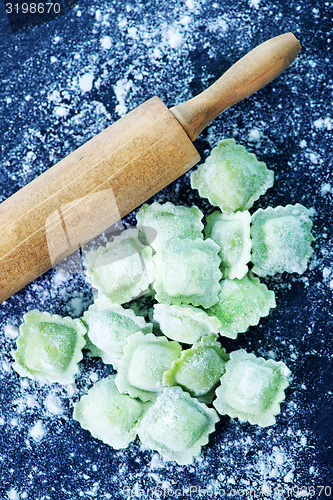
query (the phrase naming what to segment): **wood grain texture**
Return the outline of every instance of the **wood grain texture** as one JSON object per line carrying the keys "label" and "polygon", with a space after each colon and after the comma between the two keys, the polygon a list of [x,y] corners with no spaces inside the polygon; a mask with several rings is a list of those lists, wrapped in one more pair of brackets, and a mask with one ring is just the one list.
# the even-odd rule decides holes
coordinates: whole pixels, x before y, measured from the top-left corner
{"label": "wood grain texture", "polygon": [[178,122],[158,97],[153,97],[99,134],[6,200],[0,206],[0,303],[6,299],[85,243],[99,234],[185,172],[199,161],[200,157],[187,135]]}

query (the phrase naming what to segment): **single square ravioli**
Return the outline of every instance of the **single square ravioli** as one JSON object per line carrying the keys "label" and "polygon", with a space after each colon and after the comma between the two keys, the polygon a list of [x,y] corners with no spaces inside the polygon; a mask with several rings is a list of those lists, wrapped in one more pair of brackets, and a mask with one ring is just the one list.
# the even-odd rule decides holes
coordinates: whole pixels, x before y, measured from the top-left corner
{"label": "single square ravioli", "polygon": [[262,277],[284,272],[296,272],[301,274],[306,270],[309,259],[313,252],[311,245],[313,238],[311,233],[312,223],[309,217],[309,211],[301,204],[280,206],[275,208],[269,207],[265,209],[258,209],[252,216],[251,236],[252,242],[252,252],[253,272]]}
{"label": "single square ravioli", "polygon": [[190,240],[185,238],[175,238],[168,241],[162,251],[157,253],[154,257],[155,271],[155,280],[153,285],[156,292],[156,300],[163,303],[180,305],[181,304],[190,304],[194,306],[200,306],[207,308],[216,303],[218,299],[218,294],[220,287],[219,281],[222,275],[219,269],[221,260],[218,255],[219,249],[218,245],[210,239],[203,240],[201,239]]}
{"label": "single square ravioli", "polygon": [[199,341],[202,337],[220,332],[221,323],[215,316],[209,316],[203,309],[190,306],[161,304],[159,303],[154,305],[154,320],[158,322],[160,328],[164,335],[174,340],[187,344],[192,344]]}
{"label": "single square ravioli", "polygon": [[107,244],[89,252],[84,261],[87,276],[98,292],[110,298],[113,302],[121,304],[125,303],[131,300],[147,289],[153,280],[152,269],[152,249],[148,246],[142,244],[138,238],[138,230],[135,228],[129,228],[124,231]]}
{"label": "single square ravioli", "polygon": [[81,399],[75,403],[74,408],[73,418],[79,422],[81,427],[89,431],[93,437],[97,438],[116,449],[125,448],[134,440],[137,434],[137,425],[147,408],[148,405],[119,392],[115,384],[115,375],[112,375],[95,383]]}
{"label": "single square ravioli", "polygon": [[200,454],[202,446],[208,443],[210,433],[214,431],[216,423],[220,420],[214,409],[208,408],[205,404],[201,403],[184,391],[179,387],[164,388],[163,394],[159,395],[156,401],[149,409],[141,421],[138,430],[138,434],[143,445],[153,450],[157,450],[162,456],[168,460],[173,460],[182,465],[193,463],[194,458]]}
{"label": "single square ravioli", "polygon": [[34,309],[24,315],[24,321],[20,326],[20,335],[17,341],[17,348],[13,354],[14,360],[13,367],[21,376],[25,376],[33,379],[66,384],[74,383],[74,377],[77,373],[79,369],[78,364],[83,357],[82,350],[85,344],[85,338],[86,328],[80,319],[73,319],[69,317],[63,317]]}
{"label": "single square ravioli", "polygon": [[144,335],[141,331],[129,336],[115,381],[120,392],[127,393],[133,397],[137,397],[144,401],[154,400],[163,389],[162,381],[164,373],[171,365],[173,361],[179,357],[182,349],[179,343],[175,341],[170,341],[164,336],[159,337],[151,333]]}
{"label": "single square ravioli", "polygon": [[168,386],[176,386],[178,385],[202,402],[210,404],[215,394],[215,389],[221,376],[225,370],[225,365],[228,359],[225,349],[216,340],[218,335],[204,336],[200,342],[196,343],[190,348],[182,351],[181,356],[173,362],[169,370],[166,371],[163,378],[163,383]]}
{"label": "single square ravioli", "polygon": [[85,347],[91,351],[92,355],[96,355],[101,357],[105,363],[112,364],[116,370],[119,366],[128,337],[140,330],[141,332],[146,333],[152,332],[152,324],[146,322],[144,318],[135,314],[132,309],[124,309],[121,305],[113,303],[108,297],[99,296],[84,314],[83,319],[88,328],[87,337],[87,343]]}
{"label": "single square ravioli", "polygon": [[221,210],[228,213],[247,210],[252,207],[254,202],[271,187],[273,186],[274,174],[272,170],[267,169],[266,164],[257,160],[256,156],[252,153],[247,152],[243,146],[236,144],[235,139],[225,139],[218,142],[217,146],[213,148],[210,154],[204,163],[191,173],[191,187],[198,190],[201,197],[208,198],[211,205],[220,207]]}
{"label": "single square ravioli", "polygon": [[203,214],[196,206],[189,207],[181,205],[175,205],[169,201],[163,204],[156,202],[149,205],[145,203],[137,213],[137,226],[140,232],[139,234],[141,239],[145,244],[149,244],[156,251],[162,250],[166,242],[170,239],[177,237],[185,237],[189,239],[203,238],[202,229],[203,231],[203,224],[201,221]]}
{"label": "single square ravioli", "polygon": [[267,286],[249,272],[249,273],[240,280],[236,279],[232,280],[226,279],[221,281],[221,288],[218,302],[206,312],[218,318],[221,323],[219,332],[223,336],[236,339],[238,334],[246,332],[249,327],[257,325],[262,317],[268,316],[271,308],[276,307],[276,304],[274,291],[268,289]]}
{"label": "single square ravioli", "polygon": [[262,427],[266,427],[275,423],[275,417],[280,411],[280,404],[285,398],[284,390],[289,386],[290,371],[282,361],[276,362],[273,359],[267,360],[257,357],[253,354],[241,349],[230,353],[230,357],[225,366],[225,372],[221,378],[221,384],[216,391],[216,398],[213,402],[214,406],[220,414],[225,415],[226,414],[233,418],[238,418],[242,421],[247,421],[253,424],[257,424]]}

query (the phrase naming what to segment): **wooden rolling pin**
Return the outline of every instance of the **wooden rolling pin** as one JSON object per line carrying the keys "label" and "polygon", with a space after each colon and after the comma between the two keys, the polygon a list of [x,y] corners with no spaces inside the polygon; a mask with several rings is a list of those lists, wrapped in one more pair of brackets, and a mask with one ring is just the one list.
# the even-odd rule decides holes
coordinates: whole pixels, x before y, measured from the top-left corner
{"label": "wooden rolling pin", "polygon": [[209,88],[189,101],[168,109],[158,97],[153,97],[113,124],[3,202],[0,206],[0,303],[12,295],[134,209],[196,164],[200,158],[192,142],[207,125],[224,110],[260,89],[282,73],[299,53],[300,44],[291,32],[271,39],[258,46],[237,62]]}

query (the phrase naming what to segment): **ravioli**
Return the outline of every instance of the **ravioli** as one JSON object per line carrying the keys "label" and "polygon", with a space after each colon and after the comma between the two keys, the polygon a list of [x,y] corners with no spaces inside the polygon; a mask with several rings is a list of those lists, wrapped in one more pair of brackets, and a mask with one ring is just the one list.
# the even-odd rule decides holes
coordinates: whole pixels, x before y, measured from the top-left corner
{"label": "ravioli", "polygon": [[137,213],[138,227],[128,229],[108,243],[88,253],[85,260],[86,275],[97,292],[94,302],[80,319],[65,318],[36,310],[25,314],[14,356],[14,368],[19,374],[35,379],[63,383],[74,383],[84,348],[107,364],[112,364],[117,373],[97,382],[74,405],[74,419],[93,436],[116,449],[124,449],[138,436],[144,446],[181,465],[190,464],[201,452],[220,418],[219,414],[264,427],[274,424],[291,377],[290,371],[282,361],[264,360],[242,349],[227,353],[220,343],[222,337],[233,339],[255,326],[276,306],[275,293],[257,278],[284,272],[304,273],[311,255],[312,225],[308,210],[300,204],[258,210],[251,216],[249,211],[255,202],[273,183],[274,173],[231,138],[219,142],[205,162],[191,173],[191,185],[213,205],[221,208],[207,216],[205,228],[202,222],[203,214],[197,206],[175,205],[171,202],[144,204]]}
{"label": "ravioli", "polygon": [[143,245],[138,238],[138,229],[131,228],[126,230],[107,244],[89,252],[86,257],[84,262],[87,275],[90,280],[99,293],[107,296],[115,303],[123,304],[131,300],[147,289],[153,280],[152,267],[152,249],[148,246]]}
{"label": "ravioli", "polygon": [[225,372],[221,378],[221,384],[216,391],[216,398],[213,402],[214,406],[220,414],[225,415],[255,424],[264,427],[275,424],[275,417],[280,411],[280,404],[285,398],[284,390],[289,386],[290,371],[283,362],[258,358],[253,354],[241,349],[230,353],[230,360],[226,363]]}
{"label": "ravioli", "polygon": [[250,226],[251,216],[248,211],[242,212],[238,212],[234,214],[223,214],[219,211],[215,211],[206,218],[205,235],[217,243],[221,249],[219,254],[221,258],[221,270],[224,278],[235,279],[241,279],[248,271],[248,264],[251,259],[251,249]]}
{"label": "ravioli", "polygon": [[20,326],[20,335],[17,341],[17,348],[13,354],[14,360],[13,367],[21,376],[25,376],[32,379],[69,384],[74,382],[74,376],[79,372],[78,364],[83,357],[82,350],[85,344],[85,338],[86,328],[81,320],[68,317],[63,317],[34,309],[24,315],[24,321]]}
{"label": "ravioli", "polygon": [[203,228],[203,224],[201,221],[203,214],[196,206],[188,207],[181,205],[175,205],[170,202],[162,204],[155,202],[150,205],[144,203],[137,214],[137,225],[140,232],[140,236],[144,243],[149,244],[156,251],[163,249],[166,242],[170,239],[177,237],[185,237],[189,239],[203,238],[202,232]]}
{"label": "ravioli", "polygon": [[170,388],[165,388],[162,394],[158,396],[157,400],[149,409],[141,421],[138,430],[139,437],[144,446],[157,451],[166,459],[176,461],[179,465],[184,465],[192,463],[195,457],[200,454],[202,446],[208,443],[209,436],[215,429],[215,425],[220,420],[214,409],[208,408],[205,404],[201,403],[184,391],[179,387],[172,387]]}
{"label": "ravioli", "polygon": [[225,365],[228,358],[226,352],[216,340],[217,336],[206,336],[201,339],[201,341],[195,344],[190,348],[183,351],[180,357],[173,362],[169,370],[166,371],[163,378],[163,383],[168,386],[176,386],[178,385],[201,401],[207,403],[211,403],[215,393],[215,389],[221,376],[225,370]]}
{"label": "ravioli", "polygon": [[273,275],[277,273],[289,272],[291,273],[295,272],[301,274],[306,270],[309,259],[313,252],[311,245],[313,238],[311,233],[312,223],[310,219],[308,210],[300,204],[293,205],[279,206],[275,208],[258,209],[252,216],[251,236],[253,244],[252,252],[253,272],[260,276]]}
{"label": "ravioli", "polygon": [[88,328],[87,336],[91,342],[85,346],[90,350],[92,354],[100,356],[105,363],[111,364],[117,369],[119,366],[128,337],[139,330],[144,333],[152,332],[152,324],[146,322],[144,318],[136,315],[132,309],[125,309],[120,305],[114,303],[106,297],[98,297],[95,301],[84,314],[83,318]]}
{"label": "ravioli", "polygon": [[164,372],[170,367],[173,361],[179,357],[182,349],[179,343],[174,341],[170,341],[165,337],[159,337],[149,333],[145,335],[140,331],[129,337],[124,353],[115,381],[120,392],[129,394],[130,396],[139,398],[143,401],[155,400],[159,392],[163,391],[163,384],[162,386]]}
{"label": "ravioli", "polygon": [[210,239],[203,240],[201,239],[190,240],[185,238],[175,238],[168,241],[162,251],[157,253],[154,257],[155,269],[155,280],[153,285],[156,292],[156,300],[159,302],[178,305],[183,304],[189,304],[206,308],[210,307],[217,302],[220,288],[219,281],[222,275],[219,269],[221,260],[218,255],[219,249],[218,245]]}
{"label": "ravioli", "polygon": [[263,161],[258,161],[255,155],[246,151],[243,146],[236,144],[235,139],[225,139],[218,142],[217,146],[213,148],[210,154],[204,163],[191,173],[191,187],[198,190],[201,197],[207,198],[211,205],[217,206],[224,212],[230,213],[234,212],[247,210],[251,208],[254,202],[272,186],[274,181],[274,174],[272,170],[267,169],[266,165]]}
{"label": "ravioli", "polygon": [[203,337],[220,331],[221,323],[216,317],[210,316],[202,309],[191,306],[182,306],[163,304],[154,304],[154,320],[158,323],[162,333],[171,339],[187,344],[192,344],[198,341]]}
{"label": "ravioli", "polygon": [[81,427],[89,431],[91,435],[116,449],[126,448],[136,437],[138,424],[147,409],[147,405],[124,394],[120,394],[115,384],[115,376],[112,375],[94,384],[80,400],[74,404],[74,409],[73,418],[79,422]]}
{"label": "ravioli", "polygon": [[232,280],[226,279],[221,281],[221,288],[218,302],[207,311],[207,313],[217,317],[221,323],[220,334],[223,336],[235,339],[239,333],[245,333],[250,326],[254,326],[258,324],[261,318],[267,316],[272,308],[276,307],[275,295],[273,291],[268,289],[266,285],[262,283],[250,273],[240,280]]}

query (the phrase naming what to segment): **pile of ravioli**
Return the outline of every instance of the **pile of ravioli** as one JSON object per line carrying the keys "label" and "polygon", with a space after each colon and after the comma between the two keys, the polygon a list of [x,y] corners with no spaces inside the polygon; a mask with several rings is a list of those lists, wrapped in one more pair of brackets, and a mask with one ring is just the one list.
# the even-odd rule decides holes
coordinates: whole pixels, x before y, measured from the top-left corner
{"label": "pile of ravioli", "polygon": [[222,346],[224,336],[233,339],[254,326],[276,306],[274,292],[260,281],[260,277],[286,272],[304,273],[312,251],[311,221],[307,209],[299,204],[260,209],[251,215],[249,211],[255,201],[273,185],[273,171],[232,139],[226,139],[219,142],[205,162],[191,173],[191,186],[215,208],[202,223],[203,213],[195,206],[178,206],[171,203],[143,205],[137,214],[137,227],[125,230],[104,246],[89,252],[85,260],[86,273],[97,293],[94,302],[79,320],[34,310],[25,314],[14,354],[14,369],[22,376],[65,384],[74,382],[85,349],[93,356],[101,357],[104,363],[112,365],[117,373],[95,383],[74,405],[74,418],[95,437],[116,449],[125,448],[138,436],[144,447],[157,451],[166,459],[189,465],[200,453],[222,414],[264,427],[274,424],[290,380],[290,371],[282,361],[266,360],[240,349],[227,353]]}

